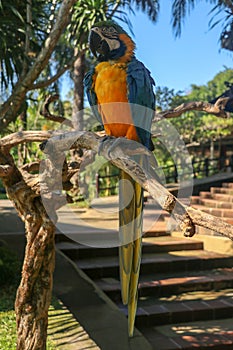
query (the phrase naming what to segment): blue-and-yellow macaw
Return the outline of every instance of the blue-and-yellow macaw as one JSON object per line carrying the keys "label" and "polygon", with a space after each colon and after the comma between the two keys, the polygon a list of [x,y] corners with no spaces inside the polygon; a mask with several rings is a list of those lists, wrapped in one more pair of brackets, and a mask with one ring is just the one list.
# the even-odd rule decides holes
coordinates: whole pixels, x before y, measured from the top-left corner
{"label": "blue-and-yellow macaw", "polygon": [[[154,82],[149,72],[142,63],[137,60],[134,53],[135,45],[133,41],[121,26],[112,21],[106,21],[95,24],[91,29],[89,40],[90,49],[97,60],[96,66],[85,75],[84,83],[89,102],[97,118],[103,125],[107,135],[118,137],[124,137],[141,143],[149,149],[153,149],[150,130],[155,107],[155,96],[153,90]],[[135,318],[137,306],[137,294],[141,255],[142,220],[143,200],[143,191],[140,185],[133,180],[129,175],[122,171],[121,179],[130,181],[133,188],[131,199],[129,200],[127,181],[120,181],[120,188],[119,193],[120,201],[119,224],[120,238],[122,244],[119,249],[119,256],[122,302],[128,305],[128,327],[129,335],[133,336]]]}

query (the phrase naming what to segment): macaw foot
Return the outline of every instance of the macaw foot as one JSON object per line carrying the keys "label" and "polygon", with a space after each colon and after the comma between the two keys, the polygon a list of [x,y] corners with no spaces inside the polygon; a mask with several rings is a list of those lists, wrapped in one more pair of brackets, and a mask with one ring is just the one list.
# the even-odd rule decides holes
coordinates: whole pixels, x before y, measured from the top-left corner
{"label": "macaw foot", "polygon": [[115,137],[107,135],[106,135],[101,138],[98,151],[98,155],[103,155],[109,159],[111,159],[110,153],[111,151],[112,145],[116,139]]}
{"label": "macaw foot", "polygon": [[141,155],[151,155],[151,152],[145,147],[141,144],[133,140],[130,140],[125,137],[120,137],[116,138],[111,136],[104,136],[101,141],[100,144],[98,153],[99,155],[103,155],[109,159],[124,158],[132,156]]}

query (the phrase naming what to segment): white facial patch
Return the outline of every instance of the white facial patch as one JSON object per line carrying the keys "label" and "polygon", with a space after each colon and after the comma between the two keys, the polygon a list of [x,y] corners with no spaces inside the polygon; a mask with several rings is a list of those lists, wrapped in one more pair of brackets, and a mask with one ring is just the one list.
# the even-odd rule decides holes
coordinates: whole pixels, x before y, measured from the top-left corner
{"label": "white facial patch", "polygon": [[[96,27],[92,28],[92,31],[96,32],[101,38],[101,39],[106,41],[110,49],[110,51],[117,49],[120,47],[120,43],[119,40],[118,40],[114,38],[109,38],[107,37],[102,33],[100,28]],[[117,36],[117,34],[113,33],[112,32],[112,36],[118,37]]]}
{"label": "white facial patch", "polygon": [[110,39],[105,37],[105,41],[107,42],[110,49],[110,51],[117,49],[120,47],[120,42],[118,40],[114,39]]}

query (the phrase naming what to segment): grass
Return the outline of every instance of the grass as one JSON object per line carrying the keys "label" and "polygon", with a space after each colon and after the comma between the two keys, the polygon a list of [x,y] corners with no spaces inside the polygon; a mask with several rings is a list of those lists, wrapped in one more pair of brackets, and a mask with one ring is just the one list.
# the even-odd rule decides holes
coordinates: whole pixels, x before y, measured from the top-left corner
{"label": "grass", "polygon": [[[16,321],[15,317],[14,304],[16,292],[16,284],[12,285],[9,285],[1,287],[0,302],[0,326],[1,324],[0,331],[0,349],[15,350],[16,348]],[[55,342],[48,338],[47,343],[47,350],[53,350],[57,349]],[[56,303],[55,306],[56,308]]]}
{"label": "grass", "polygon": [[72,209],[72,207],[75,208],[75,207],[79,209],[83,209],[91,207],[90,206],[90,204],[88,200],[79,200],[81,201],[77,201],[73,203],[69,203],[69,205]]}

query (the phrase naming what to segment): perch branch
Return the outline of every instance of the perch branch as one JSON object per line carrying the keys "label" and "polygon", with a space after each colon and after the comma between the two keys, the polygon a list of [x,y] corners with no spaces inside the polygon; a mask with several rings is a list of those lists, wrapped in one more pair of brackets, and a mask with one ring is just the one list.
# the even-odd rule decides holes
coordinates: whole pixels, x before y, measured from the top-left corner
{"label": "perch branch", "polygon": [[75,55],[70,61],[61,68],[59,69],[55,75],[48,79],[39,81],[38,82],[31,85],[30,90],[39,89],[44,88],[50,85],[54,82],[58,80],[66,71],[72,67],[74,62],[77,58],[77,55]]}
{"label": "perch branch", "polygon": [[201,111],[215,115],[218,117],[223,118],[228,118],[230,117],[230,113],[225,111],[224,109],[228,98],[220,98],[214,103],[216,104],[212,104],[208,102],[198,101],[193,101],[186,103],[184,103],[180,105],[173,109],[160,112],[161,113],[156,113],[155,116],[154,121],[157,121],[163,118],[173,118],[178,117],[182,114],[188,111],[194,111],[192,110]]}
{"label": "perch branch", "polygon": [[161,208],[173,215],[180,224],[185,236],[194,236],[196,225],[208,228],[221,234],[233,240],[233,226],[220,219],[216,220],[216,217],[193,208],[184,205],[155,179],[155,171],[150,168],[147,170],[141,168],[135,161],[131,159],[131,155],[140,154],[143,156],[148,156],[148,150],[141,145],[133,141],[122,138],[105,137],[101,138],[95,134],[90,132],[76,132],[78,131],[55,136],[41,145],[41,149],[46,153],[55,152],[63,152],[74,146],[93,150],[106,158],[119,168],[126,172],[146,190],[147,190],[154,199],[160,204]]}

